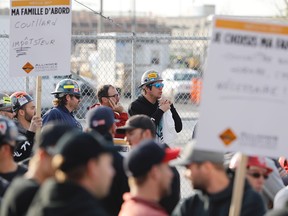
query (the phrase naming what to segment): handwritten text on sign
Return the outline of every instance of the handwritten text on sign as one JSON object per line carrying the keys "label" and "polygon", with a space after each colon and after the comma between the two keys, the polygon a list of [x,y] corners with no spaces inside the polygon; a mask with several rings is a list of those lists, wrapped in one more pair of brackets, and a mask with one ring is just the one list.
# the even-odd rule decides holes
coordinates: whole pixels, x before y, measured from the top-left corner
{"label": "handwritten text on sign", "polygon": [[217,151],[241,151],[247,154],[259,154],[273,156],[283,154],[283,150],[287,146],[288,134],[284,125],[288,122],[288,47],[288,27],[279,24],[269,23],[260,23],[221,17],[216,17],[214,21],[214,30],[208,54],[207,66],[204,75],[203,91],[200,111],[201,115],[199,125],[198,140],[200,146],[206,149]]}
{"label": "handwritten text on sign", "polygon": [[30,1],[26,1],[12,0],[11,4],[10,19],[10,76],[32,76],[70,74],[70,58],[71,36],[71,17],[70,0]]}

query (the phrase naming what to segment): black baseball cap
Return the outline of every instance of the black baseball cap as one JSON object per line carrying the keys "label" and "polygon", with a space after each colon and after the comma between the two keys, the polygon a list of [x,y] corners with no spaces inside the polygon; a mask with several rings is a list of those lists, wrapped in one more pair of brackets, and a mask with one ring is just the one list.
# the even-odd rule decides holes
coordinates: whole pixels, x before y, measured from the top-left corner
{"label": "black baseball cap", "polygon": [[87,123],[89,128],[94,129],[96,129],[100,127],[104,127],[107,130],[111,127],[114,122],[116,122],[115,119],[113,110],[109,107],[105,106],[100,106],[91,109],[87,112],[86,119]]}
{"label": "black baseball cap", "polygon": [[162,144],[157,143],[153,140],[147,140],[142,142],[134,148],[132,150],[124,160],[124,168],[127,176],[139,177],[144,175],[149,172],[150,169],[155,165],[163,163],[167,163],[171,160],[177,158],[180,152],[180,148],[169,148]]}
{"label": "black baseball cap", "polygon": [[46,150],[49,154],[53,155],[56,153],[55,152],[54,148],[59,139],[66,133],[71,131],[74,128],[70,125],[64,124],[65,123],[53,122],[49,122],[48,124],[43,127],[40,134],[38,143],[34,146],[37,148],[41,148]]}
{"label": "black baseball cap", "polygon": [[142,115],[135,115],[129,118],[126,122],[124,126],[122,127],[117,128],[117,133],[124,134],[125,134],[126,130],[130,130],[139,128],[144,129],[148,129],[154,132],[156,131],[156,128],[154,123],[151,119],[151,118],[146,115],[140,114]]}
{"label": "black baseball cap", "polygon": [[77,167],[81,165],[85,165],[90,159],[94,158],[98,158],[101,154],[108,153],[112,153],[117,150],[117,147],[112,146],[106,144],[107,141],[98,133],[94,132],[92,133],[88,133],[76,131],[71,132],[67,133],[57,142],[56,147],[56,154],[57,154],[63,157],[63,161],[59,165],[57,168],[65,172]]}

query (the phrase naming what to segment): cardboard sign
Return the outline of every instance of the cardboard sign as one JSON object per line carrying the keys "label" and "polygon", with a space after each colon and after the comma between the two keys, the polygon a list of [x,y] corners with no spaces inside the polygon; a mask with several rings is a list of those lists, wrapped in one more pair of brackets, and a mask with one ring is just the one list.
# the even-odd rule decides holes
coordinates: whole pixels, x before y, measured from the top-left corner
{"label": "cardboard sign", "polygon": [[55,75],[61,75],[70,74],[71,36],[71,4],[70,0],[36,0],[11,0],[10,19],[10,52],[9,56],[10,66],[10,76],[32,76]]}
{"label": "cardboard sign", "polygon": [[198,147],[209,150],[226,152],[231,151],[240,151],[249,155],[260,155],[276,157],[282,155],[288,156],[287,147],[288,135],[286,127],[288,120],[288,26],[271,22],[257,22],[253,20],[244,20],[228,17],[215,17],[213,21],[213,32],[209,49],[204,76],[202,98],[200,108],[200,112],[199,127],[197,131]]}

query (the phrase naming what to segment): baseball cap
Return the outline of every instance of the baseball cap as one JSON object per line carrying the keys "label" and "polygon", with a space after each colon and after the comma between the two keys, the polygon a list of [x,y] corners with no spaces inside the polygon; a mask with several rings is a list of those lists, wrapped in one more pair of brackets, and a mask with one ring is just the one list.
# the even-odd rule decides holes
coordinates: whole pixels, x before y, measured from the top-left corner
{"label": "baseball cap", "polygon": [[124,126],[117,128],[117,133],[123,134],[127,131],[125,130],[130,130],[139,128],[144,129],[149,129],[152,131],[156,131],[156,128],[154,122],[147,116],[142,114],[140,115],[135,115],[129,118],[126,122]]}
{"label": "baseball cap", "polygon": [[86,118],[88,125],[89,128],[94,129],[98,128],[99,127],[103,127],[107,130],[111,127],[114,122],[116,122],[115,119],[113,110],[109,107],[105,106],[100,106],[90,109],[87,113]]}
{"label": "baseball cap", "polygon": [[77,167],[81,165],[85,165],[90,159],[99,157],[101,154],[114,152],[117,148],[107,145],[105,140],[100,134],[95,132],[91,133],[87,133],[78,131],[74,131],[67,133],[63,136],[60,139],[57,143],[55,149],[56,156],[59,155],[63,157],[63,161],[59,164],[57,168],[65,172]]}
{"label": "baseball cap", "polygon": [[212,151],[203,150],[199,149],[196,148],[196,141],[194,141],[190,140],[185,147],[183,151],[183,154],[181,155],[179,160],[176,160],[171,163],[171,165],[176,166],[176,165],[185,166],[189,165],[192,163],[201,163],[207,161],[214,163],[224,164],[224,153]]}
{"label": "baseball cap", "polygon": [[71,126],[63,123],[55,122],[50,122],[42,128],[39,138],[39,142],[34,146],[37,148],[41,148],[46,150],[49,154],[53,155],[55,154],[55,150],[54,148],[59,139],[66,133],[71,131],[74,128]]}
{"label": "baseball cap", "polygon": [[144,175],[149,172],[149,171],[152,167],[152,166],[163,163],[166,163],[178,157],[180,150],[179,148],[168,148],[163,144],[159,144],[157,143],[153,140],[148,140],[141,142],[139,145],[132,149],[132,150],[124,160],[124,169],[126,173],[127,176],[139,177]]}
{"label": "baseball cap", "polygon": [[[261,168],[266,169],[266,174],[268,174],[272,172],[274,170],[268,166],[267,165],[265,157],[255,156],[248,156],[247,167],[247,168],[252,167],[257,167]],[[236,153],[232,158],[229,165],[229,168],[234,169],[238,166],[241,154],[240,153]]]}

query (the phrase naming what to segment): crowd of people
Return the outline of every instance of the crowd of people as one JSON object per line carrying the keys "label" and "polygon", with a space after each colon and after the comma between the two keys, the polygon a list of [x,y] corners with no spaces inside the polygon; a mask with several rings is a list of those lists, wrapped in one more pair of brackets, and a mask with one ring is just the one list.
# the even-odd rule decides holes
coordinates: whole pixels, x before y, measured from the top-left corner
{"label": "crowd of people", "polygon": [[[141,95],[131,103],[126,111],[120,102],[120,95],[112,84],[100,86],[97,91],[98,103],[90,106],[85,118],[86,124],[82,125],[73,115],[81,100],[81,93],[78,83],[71,79],[63,79],[57,84],[54,93],[53,107],[41,117],[37,115],[33,98],[25,92],[15,92],[11,96],[0,92],[0,216],[35,215],[39,216],[92,215],[103,216],[107,215],[116,216],[184,216],[201,215],[222,216],[229,215],[235,176],[241,154],[205,151],[198,147],[196,132],[190,131],[193,136],[184,149],[169,146],[167,140],[173,144],[171,133],[179,133],[182,129],[182,121],[173,103],[168,99],[162,98],[163,81],[158,71],[148,70],[143,74],[139,88],[142,90]],[[288,215],[288,186],[287,161],[284,157],[277,159],[254,155],[248,156],[240,215],[244,216],[281,215]],[[191,183],[191,196],[181,200],[181,179],[177,166],[185,166],[185,176]],[[129,147],[129,152],[122,152],[121,146],[115,143],[115,139],[124,139]],[[171,117],[169,121],[173,131],[166,126],[168,112]]]}

